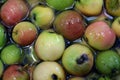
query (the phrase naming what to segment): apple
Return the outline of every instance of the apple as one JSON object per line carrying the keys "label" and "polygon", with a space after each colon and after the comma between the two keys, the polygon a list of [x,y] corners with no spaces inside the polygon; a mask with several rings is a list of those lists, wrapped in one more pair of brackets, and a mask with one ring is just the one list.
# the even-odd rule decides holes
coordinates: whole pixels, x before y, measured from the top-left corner
{"label": "apple", "polygon": [[114,32],[106,22],[102,21],[98,21],[94,22],[87,26],[85,33],[85,38],[88,44],[95,49],[100,50],[105,50],[110,48],[114,45],[116,38],[116,36]]}
{"label": "apple", "polygon": [[96,55],[95,66],[98,72],[104,75],[115,75],[119,73],[120,71],[120,56],[116,51],[110,50],[104,50],[106,51],[99,52],[97,56]]}
{"label": "apple", "polygon": [[2,80],[29,80],[29,75],[26,70],[25,70],[23,66],[19,65],[10,65],[5,71],[3,74],[3,76]]}
{"label": "apple", "polygon": [[94,57],[92,51],[87,47],[83,45],[79,44],[73,44],[71,45],[65,49],[65,50],[62,57],[62,62],[63,66],[68,73],[73,75],[82,77],[83,76],[87,75],[91,70],[93,66],[94,61]]}
{"label": "apple", "polygon": [[30,22],[26,21],[22,21],[24,22],[21,22],[15,25],[15,27],[13,29],[12,33],[12,37],[15,42],[21,46],[26,46],[32,44],[32,42],[36,39],[37,35],[37,30],[35,25]]}
{"label": "apple", "polygon": [[23,1],[25,0],[8,0],[2,5],[1,9],[0,13],[1,11],[0,15],[1,13],[0,17],[1,15],[1,19],[5,25],[9,28],[13,27],[13,26],[22,20],[27,16],[28,12],[28,8],[25,2]]}
{"label": "apple", "polygon": [[61,65],[56,62],[51,62],[45,61],[47,62],[42,62],[38,64],[35,68],[33,72],[33,80],[67,80],[64,78],[66,78],[64,70]]}
{"label": "apple", "polygon": [[65,43],[64,39],[62,35],[58,34],[53,30],[51,29],[47,29],[49,30],[45,30],[41,33],[39,35],[35,43],[35,51],[38,57],[43,60],[48,61],[52,61],[60,59],[62,55],[65,48]]}
{"label": "apple", "polygon": [[4,68],[3,62],[0,60],[0,78],[1,78],[3,74]]}
{"label": "apple", "polygon": [[77,11],[82,13],[87,16],[94,16],[99,15],[102,11],[103,4],[103,0],[77,0],[75,4],[75,8]]}
{"label": "apple", "polygon": [[55,9],[56,10],[61,10],[59,11],[63,10],[68,9],[72,7],[73,7],[73,5],[75,1],[73,0],[46,0],[47,5],[50,7]]}
{"label": "apple", "polygon": [[64,11],[58,14],[55,19],[53,25],[56,32],[64,36],[64,38],[65,38],[71,41],[75,40],[83,36],[85,28],[85,24],[84,26],[85,23],[82,16],[77,12],[73,10],[67,10],[65,11]]}
{"label": "apple", "polygon": [[0,50],[4,47],[7,42],[7,34],[6,30],[2,24],[0,24]]}
{"label": "apple", "polygon": [[2,50],[0,55],[1,59],[2,60],[4,64],[9,65],[13,64],[20,63],[22,55],[22,51],[19,47],[14,44],[10,44],[6,46],[2,49]]}
{"label": "apple", "polygon": [[54,13],[53,9],[47,6],[39,5],[37,6],[36,6],[31,10],[30,14],[30,18],[33,23],[41,29],[46,29],[50,28],[53,22],[55,16]]}
{"label": "apple", "polygon": [[26,0],[28,3],[30,7],[31,8],[32,8],[37,5],[39,4],[40,0]]}
{"label": "apple", "polygon": [[119,7],[120,1],[118,0],[105,0],[105,8],[107,13],[112,16],[120,16],[120,5]]}
{"label": "apple", "polygon": [[113,30],[117,36],[118,37],[120,38],[120,32],[119,34],[120,30],[120,17],[118,17],[115,19],[114,20],[111,26]]}

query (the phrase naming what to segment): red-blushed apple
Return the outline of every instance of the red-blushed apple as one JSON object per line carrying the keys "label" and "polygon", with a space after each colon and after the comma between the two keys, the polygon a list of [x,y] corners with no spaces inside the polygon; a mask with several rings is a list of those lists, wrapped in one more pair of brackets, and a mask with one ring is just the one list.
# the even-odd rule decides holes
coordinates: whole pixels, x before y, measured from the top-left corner
{"label": "red-blushed apple", "polygon": [[25,46],[29,45],[36,39],[37,35],[37,30],[35,26],[35,25],[30,22],[26,21],[25,21],[18,23],[13,29],[12,33],[12,37],[15,42],[22,46]]}
{"label": "red-blushed apple", "polygon": [[85,24],[82,16],[77,12],[73,10],[68,10],[64,11],[57,15],[53,24],[54,26],[54,28],[56,32],[61,34],[67,39],[73,41],[71,40],[75,40],[83,36],[85,28],[85,25],[83,24]]}
{"label": "red-blushed apple", "polygon": [[85,32],[85,36],[86,40],[87,41],[89,45],[98,50],[105,50],[110,48],[114,45],[116,38],[116,36],[114,32],[106,22],[102,21],[98,21],[94,22],[89,25],[88,26]]}
{"label": "red-blushed apple", "polygon": [[46,29],[50,28],[53,22],[55,16],[54,13],[53,9],[47,6],[41,5],[37,5],[39,6],[36,6],[31,10],[30,15],[31,21],[37,26],[41,29]]}
{"label": "red-blushed apple", "polygon": [[53,30],[51,29],[47,29],[49,30],[45,30],[41,33],[39,35],[35,43],[35,51],[38,57],[43,60],[47,61],[51,61],[58,60],[62,55],[65,48],[65,43],[64,39],[62,35],[58,34]]}
{"label": "red-blushed apple", "polygon": [[64,70],[62,66],[56,62],[48,61],[44,61],[46,62],[39,63],[35,68],[33,72],[33,80],[67,80],[65,79],[66,77]]}
{"label": "red-blushed apple", "polygon": [[120,17],[117,17],[113,22],[111,27],[112,27],[113,30],[117,36],[118,37],[120,38]]}
{"label": "red-blushed apple", "polygon": [[3,74],[3,76],[2,80],[29,80],[29,75],[26,70],[25,70],[23,66],[17,65],[10,65],[5,71]]}
{"label": "red-blushed apple", "polygon": [[94,16],[99,15],[102,11],[103,4],[103,0],[77,0],[75,4],[75,9],[79,12],[83,13],[85,15],[90,16]]}
{"label": "red-blushed apple", "polygon": [[21,21],[22,19],[26,17],[29,11],[27,5],[24,1],[25,0],[7,0],[3,5],[1,8],[1,19],[6,26],[7,24],[7,27],[11,28],[12,27],[17,23]]}

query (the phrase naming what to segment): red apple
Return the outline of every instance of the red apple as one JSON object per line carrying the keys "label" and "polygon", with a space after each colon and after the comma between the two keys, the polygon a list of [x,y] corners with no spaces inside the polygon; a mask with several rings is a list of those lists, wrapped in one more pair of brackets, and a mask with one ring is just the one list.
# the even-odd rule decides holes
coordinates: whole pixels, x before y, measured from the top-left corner
{"label": "red apple", "polygon": [[26,16],[28,12],[28,8],[25,2],[23,1],[25,0],[7,0],[1,8],[1,18],[4,24],[8,26],[9,27],[14,27],[12,26],[19,22],[24,18],[26,17],[24,16]]}
{"label": "red apple", "polygon": [[2,80],[29,80],[29,75],[26,70],[24,70],[22,66],[18,65],[12,65],[8,67],[5,71],[3,75],[3,76]]}
{"label": "red apple", "polygon": [[85,32],[85,34],[86,40],[87,40],[89,45],[98,50],[105,50],[110,48],[114,45],[116,38],[116,36],[114,32],[106,22],[102,21],[97,21],[92,23],[87,27],[87,28]]}
{"label": "red apple", "polygon": [[81,15],[75,11],[73,10],[66,10],[68,11],[64,11],[57,15],[57,16],[54,22],[54,27],[56,31],[57,32],[63,35],[66,39],[71,40],[71,41],[79,38],[83,35],[85,29],[84,25],[85,27],[84,22],[84,21]]}
{"label": "red apple", "polygon": [[12,33],[12,37],[15,42],[22,46],[26,46],[29,45],[36,39],[37,35],[37,30],[35,26],[35,25],[32,24],[32,23],[25,21],[23,22],[21,22],[16,25],[13,29]]}

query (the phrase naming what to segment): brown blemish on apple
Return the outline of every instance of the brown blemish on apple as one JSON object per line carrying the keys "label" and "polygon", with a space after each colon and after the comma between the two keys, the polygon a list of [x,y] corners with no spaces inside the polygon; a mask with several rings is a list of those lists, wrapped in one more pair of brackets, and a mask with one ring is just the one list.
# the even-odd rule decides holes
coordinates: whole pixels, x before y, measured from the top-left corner
{"label": "brown blemish on apple", "polygon": [[83,54],[78,58],[76,60],[77,64],[82,64],[87,61],[88,61],[88,57],[87,54]]}

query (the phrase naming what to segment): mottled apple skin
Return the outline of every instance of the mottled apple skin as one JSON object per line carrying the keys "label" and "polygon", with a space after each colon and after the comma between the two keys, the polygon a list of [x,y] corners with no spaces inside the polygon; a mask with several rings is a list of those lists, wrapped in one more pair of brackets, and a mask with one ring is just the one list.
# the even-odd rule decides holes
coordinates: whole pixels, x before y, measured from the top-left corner
{"label": "mottled apple skin", "polygon": [[1,8],[1,18],[4,24],[8,26],[9,27],[13,27],[16,23],[20,22],[23,18],[25,18],[28,12],[28,8],[25,2],[23,1],[25,0],[7,0],[3,6]]}
{"label": "mottled apple skin", "polygon": [[3,74],[3,76],[2,80],[29,80],[29,74],[24,70],[22,70],[22,66],[18,65],[12,65],[8,67]]}
{"label": "mottled apple skin", "polygon": [[102,21],[96,21],[98,22],[94,22],[89,25],[88,26],[85,32],[85,37],[89,45],[98,50],[105,50],[110,48],[114,45],[116,38],[116,36],[114,32],[109,26],[106,22]]}
{"label": "mottled apple skin", "polygon": [[53,24],[54,25],[54,29],[57,30],[55,31],[61,34],[67,39],[72,41],[77,39],[81,37],[82,37],[82,36],[84,33],[85,28],[84,21],[81,15],[75,11],[73,10],[69,10],[65,11],[61,12],[63,13],[58,14]]}
{"label": "mottled apple skin", "polygon": [[15,42],[22,46],[26,46],[29,45],[36,39],[37,35],[37,30],[35,26],[36,25],[31,24],[33,23],[28,22],[24,21],[26,22],[21,22],[17,24],[14,28],[12,32],[12,37]]}

